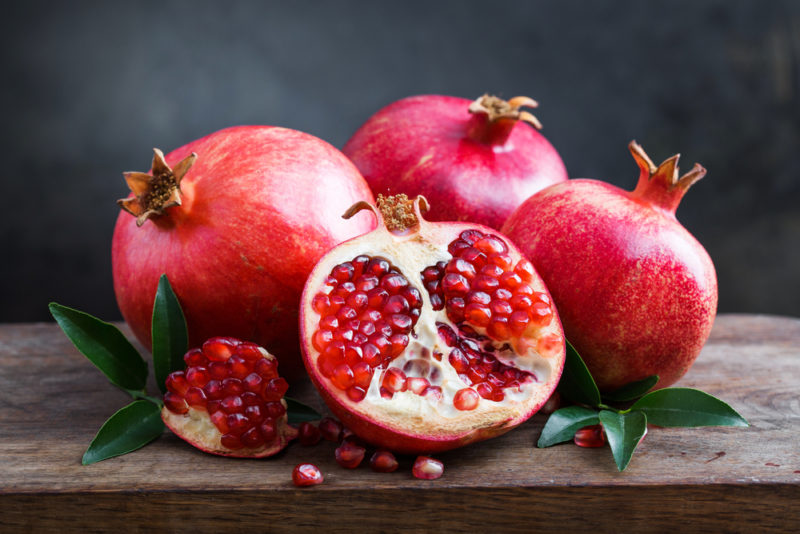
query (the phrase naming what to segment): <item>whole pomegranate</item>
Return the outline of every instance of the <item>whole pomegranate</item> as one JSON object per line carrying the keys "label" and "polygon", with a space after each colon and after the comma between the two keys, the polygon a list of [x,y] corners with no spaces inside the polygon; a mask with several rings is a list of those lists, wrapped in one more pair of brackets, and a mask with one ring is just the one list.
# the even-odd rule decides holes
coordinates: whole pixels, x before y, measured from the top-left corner
{"label": "whole pomegranate", "polygon": [[453,448],[504,433],[529,418],[547,400],[559,380],[565,357],[565,343],[561,325],[544,284],[525,258],[507,238],[485,226],[455,222],[433,223],[422,220],[421,211],[427,204],[422,196],[411,202],[404,194],[388,198],[378,195],[378,208],[364,202],[357,203],[345,214],[348,218],[364,208],[373,212],[379,223],[377,229],[339,245],[321,259],[306,282],[301,305],[301,333],[304,362],[311,378],[332,412],[359,438],[378,447],[402,453],[434,452]]}
{"label": "whole pomegranate", "polygon": [[192,445],[206,452],[223,456],[246,457],[266,457],[277,453],[297,436],[297,430],[288,425],[287,406],[283,398],[289,384],[278,374],[278,361],[262,347],[232,338],[210,338],[200,347],[188,351],[184,357],[187,369],[171,373],[166,380],[167,389],[161,414],[164,422],[174,433]]}
{"label": "whole pomegranate", "polygon": [[629,147],[641,171],[635,191],[628,192],[601,181],[579,179],[552,186],[533,196],[517,209],[504,226],[504,231],[534,264],[552,293],[568,338],[582,356],[601,389],[607,391],[651,375],[659,375],[658,389],[672,384],[685,374],[698,355],[708,336],[716,313],[717,285],[713,263],[704,248],[675,218],[676,207],[690,186],[706,174],[699,164],[679,179],[677,165],[679,156],[675,155],[656,167],[638,144],[632,141]]}
{"label": "whole pomegranate", "polygon": [[367,120],[346,144],[343,151],[358,167],[376,194],[406,193],[410,196],[423,195],[431,202],[430,220],[469,221],[499,229],[513,210],[532,194],[547,186],[568,179],[562,159],[549,142],[536,130],[542,127],[535,117],[520,108],[538,106],[537,102],[527,97],[515,97],[508,101],[486,94],[474,101],[450,96],[425,95],[402,99],[380,110]]}
{"label": "whole pomegranate", "polygon": [[263,126],[243,126],[221,130],[170,152],[166,157],[156,148],[151,173],[124,173],[133,195],[119,202],[123,209],[117,220],[112,241],[112,261],[114,285],[119,308],[137,338],[149,349],[153,300],[161,273],[166,273],[183,308],[188,327],[190,346],[196,346],[212,336],[232,336],[265,346],[280,357],[286,378],[293,379],[303,374],[298,351],[297,313],[303,283],[318,259],[337,243],[370,230],[374,224],[367,215],[348,222],[339,217],[353,202],[373,199],[368,186],[352,163],[332,146],[310,135],[289,129]]}

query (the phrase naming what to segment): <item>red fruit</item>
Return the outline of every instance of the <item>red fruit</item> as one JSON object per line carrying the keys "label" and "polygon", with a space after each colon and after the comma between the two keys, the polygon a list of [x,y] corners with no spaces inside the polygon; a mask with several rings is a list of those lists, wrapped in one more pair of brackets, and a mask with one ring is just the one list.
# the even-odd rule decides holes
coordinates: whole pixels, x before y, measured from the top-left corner
{"label": "red fruit", "polygon": [[429,480],[437,479],[442,476],[444,468],[442,462],[426,456],[418,456],[415,461],[412,468],[412,473],[415,478]]}
{"label": "red fruit", "polygon": [[380,110],[367,120],[346,144],[343,151],[358,167],[376,194],[406,193],[410,196],[424,195],[430,202],[432,209],[428,216],[430,220],[470,221],[498,229],[515,208],[529,196],[547,186],[568,179],[561,157],[552,146],[537,130],[542,126],[535,117],[520,108],[538,106],[535,101],[526,97],[517,97],[507,101],[486,94],[474,101],[448,96],[426,95],[402,99]]}
{"label": "red fruit", "polygon": [[705,169],[698,164],[688,173],[678,179],[677,154],[656,167],[637,143],[631,142],[630,149],[642,172],[635,191],[628,192],[604,182],[582,179],[552,186],[527,200],[509,219],[503,229],[534,264],[550,290],[563,323],[567,337],[581,355],[601,389],[607,391],[651,375],[659,375],[658,389],[670,385],[684,375],[696,358],[709,335],[717,308],[717,283],[713,263],[704,248],[675,218],[675,210],[687,189],[705,175]]}
{"label": "red fruit", "polygon": [[298,440],[302,445],[307,446],[316,445],[322,439],[322,435],[319,429],[311,423],[307,422],[302,422],[298,428]]}
{"label": "red fruit", "polygon": [[[365,442],[401,453],[437,452],[504,433],[529,418],[550,395],[559,379],[565,356],[563,333],[554,308],[546,320],[540,320],[515,331],[493,327],[506,308],[499,304],[516,295],[539,295],[517,310],[533,318],[535,304],[550,298],[542,282],[509,239],[484,226],[464,223],[431,223],[421,219],[420,208],[426,204],[421,196],[413,203],[404,195],[386,198],[379,196],[379,210],[365,203],[355,205],[346,215],[371,208],[380,222],[379,229],[337,246],[322,259],[308,279],[301,303],[302,348],[307,371],[333,414]],[[359,339],[349,335],[356,325],[330,319],[341,310],[332,310],[318,304],[337,296],[345,301],[359,292],[366,279],[370,280],[367,302],[357,314],[358,330],[371,332]],[[462,312],[465,302],[485,302],[491,320],[487,326]],[[504,273],[520,271],[517,287],[489,292],[480,288],[498,283]],[[487,281],[479,287],[462,274],[472,269]],[[465,278],[452,283],[444,283],[450,273]],[[496,265],[500,271],[481,270],[487,265]],[[384,298],[371,298],[383,290]]]}
{"label": "red fruit", "polygon": [[349,469],[353,469],[359,466],[365,455],[366,448],[348,440],[344,440],[339,447],[335,448],[335,459],[341,466]]}
{"label": "red fruit", "polygon": [[321,484],[324,480],[323,476],[319,468],[312,464],[306,463],[302,464],[299,464],[293,469],[292,476],[293,483],[297,486],[302,487]]}
{"label": "red fruit", "polygon": [[352,164],[337,149],[306,133],[275,127],[245,126],[222,130],[188,144],[165,156],[156,149],[151,174],[124,173],[133,195],[119,203],[128,213],[119,213],[111,246],[114,286],[120,310],[140,342],[149,348],[153,302],[160,274],[166,273],[181,303],[188,326],[191,347],[212,336],[225,335],[253,341],[281,355],[283,374],[291,380],[303,375],[297,348],[297,306],[303,283],[316,261],[335,244],[369,230],[373,223],[365,215],[354,221],[342,221],[340,215],[355,201],[373,199],[369,187]]}
{"label": "red fruit", "polygon": [[597,425],[593,425],[582,428],[577,431],[574,436],[574,443],[580,447],[591,448],[597,448],[605,445],[605,436],[603,430],[602,425],[598,424]]}
{"label": "red fruit", "polygon": [[337,443],[341,441],[343,430],[342,424],[338,421],[329,417],[325,417],[320,420],[319,427],[322,436],[325,440]]}
{"label": "red fruit", "polygon": [[[297,430],[288,425],[285,402],[282,398],[274,399],[262,391],[246,391],[239,380],[231,376],[242,372],[235,367],[245,365],[248,377],[263,370],[268,378],[276,370],[275,365],[258,365],[263,360],[275,362],[275,358],[264,349],[232,338],[211,338],[203,344],[202,349],[194,349],[188,352],[185,359],[188,363],[185,371],[177,371],[169,375],[166,381],[168,391],[164,394],[164,406],[160,415],[167,427],[178,436],[199,449],[217,455],[239,457],[266,457],[277,453],[297,436]],[[186,377],[197,377],[203,374],[205,364],[210,361],[220,361],[219,357],[225,363],[235,360],[236,366],[223,366],[232,375],[222,379],[222,384],[215,380],[207,381],[204,386],[195,386],[184,388]]]}
{"label": "red fruit", "polygon": [[394,454],[387,450],[379,450],[374,453],[370,459],[370,467],[377,472],[393,472],[398,468],[399,464]]}

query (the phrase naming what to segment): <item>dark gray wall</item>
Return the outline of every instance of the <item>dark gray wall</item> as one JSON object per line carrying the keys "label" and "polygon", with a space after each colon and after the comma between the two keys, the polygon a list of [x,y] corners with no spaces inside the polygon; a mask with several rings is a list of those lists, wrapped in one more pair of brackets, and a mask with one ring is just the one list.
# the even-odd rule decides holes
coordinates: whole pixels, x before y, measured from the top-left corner
{"label": "dark gray wall", "polygon": [[147,170],[153,146],[169,150],[222,127],[245,123],[274,124],[308,131],[340,147],[364,119],[382,105],[411,94],[438,93],[475,97],[487,91],[508,97],[523,93],[538,99],[545,133],[561,153],[572,177],[596,177],[631,189],[638,173],[625,145],[635,137],[657,161],[682,151],[684,171],[699,160],[710,172],[686,197],[677,215],[708,249],[718,268],[721,312],[800,313],[800,1],[549,2],[403,2],[17,2],[4,5],[0,19],[0,152],[3,170],[0,215],[0,321],[49,320],[45,304],[52,299],[110,319],[118,317],[110,273],[110,242],[117,209],[114,200],[128,193],[120,171]]}

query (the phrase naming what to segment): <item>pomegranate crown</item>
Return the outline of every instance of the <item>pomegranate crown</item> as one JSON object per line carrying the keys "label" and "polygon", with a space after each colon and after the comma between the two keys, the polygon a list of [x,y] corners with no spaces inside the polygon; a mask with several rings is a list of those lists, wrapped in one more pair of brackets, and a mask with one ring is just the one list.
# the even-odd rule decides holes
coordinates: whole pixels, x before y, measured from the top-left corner
{"label": "pomegranate crown", "polygon": [[150,173],[134,172],[124,172],[123,175],[130,190],[134,193],[133,197],[117,200],[118,205],[124,210],[136,217],[136,226],[142,226],[146,220],[153,216],[162,214],[167,208],[181,204],[180,182],[197,158],[196,154],[192,153],[177,164],[174,169],[166,163],[163,152],[157,148],[153,148],[154,154]]}
{"label": "pomegranate crown", "polygon": [[631,196],[643,199],[673,214],[686,191],[696,182],[705,176],[708,171],[697,162],[690,171],[680,177],[678,165],[680,154],[676,154],[656,166],[639,144],[634,140],[629,143],[629,149],[641,171],[639,181]]}
{"label": "pomegranate crown", "polygon": [[422,220],[421,213],[429,209],[428,201],[421,194],[412,200],[405,194],[391,195],[387,196],[379,194],[376,200],[376,207],[365,201],[359,201],[349,208],[342,217],[348,219],[363,210],[371,210],[378,220],[379,226],[383,226],[392,233],[399,234],[405,233],[420,225]]}
{"label": "pomegranate crown", "polygon": [[516,96],[507,101],[493,95],[485,94],[471,103],[468,109],[471,114],[485,114],[489,122],[494,122],[503,119],[517,120],[526,122],[538,130],[542,129],[542,124],[532,113],[522,110],[523,107],[535,108],[539,105],[537,101],[529,97],[523,96]]}

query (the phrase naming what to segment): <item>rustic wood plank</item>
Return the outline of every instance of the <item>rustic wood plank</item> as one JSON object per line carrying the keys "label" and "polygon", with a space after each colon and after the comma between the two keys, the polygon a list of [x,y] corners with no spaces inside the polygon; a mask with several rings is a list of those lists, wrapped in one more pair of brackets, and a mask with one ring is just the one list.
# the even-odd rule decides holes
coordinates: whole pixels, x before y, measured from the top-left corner
{"label": "rustic wood plank", "polygon": [[[59,530],[65,525],[108,529],[140,524],[155,529],[211,531],[242,530],[247,526],[279,532],[319,525],[329,531],[423,529],[463,530],[490,521],[504,530],[564,531],[591,528],[654,531],[681,524],[718,531],[791,531],[800,525],[800,336],[800,319],[728,314],[718,318],[710,340],[694,367],[678,385],[700,388],[726,400],[751,422],[751,428],[651,429],[626,472],[618,474],[608,449],[581,449],[569,444],[541,450],[534,447],[545,418],[540,415],[503,437],[439,455],[445,464],[445,476],[436,481],[419,481],[410,476],[411,458],[401,458],[401,469],[391,474],[375,474],[365,466],[349,472],[335,464],[331,442],[308,448],[296,444],[276,457],[263,460],[233,460],[202,454],[169,433],[140,451],[90,466],[80,466],[81,455],[104,419],[128,401],[126,395],[113,389],[93,366],[83,358],[53,324],[0,325],[0,477],[0,530]],[[290,483],[291,468],[302,460],[317,463],[327,478],[322,486],[300,490]],[[307,382],[291,393],[324,411],[319,398]]]}

